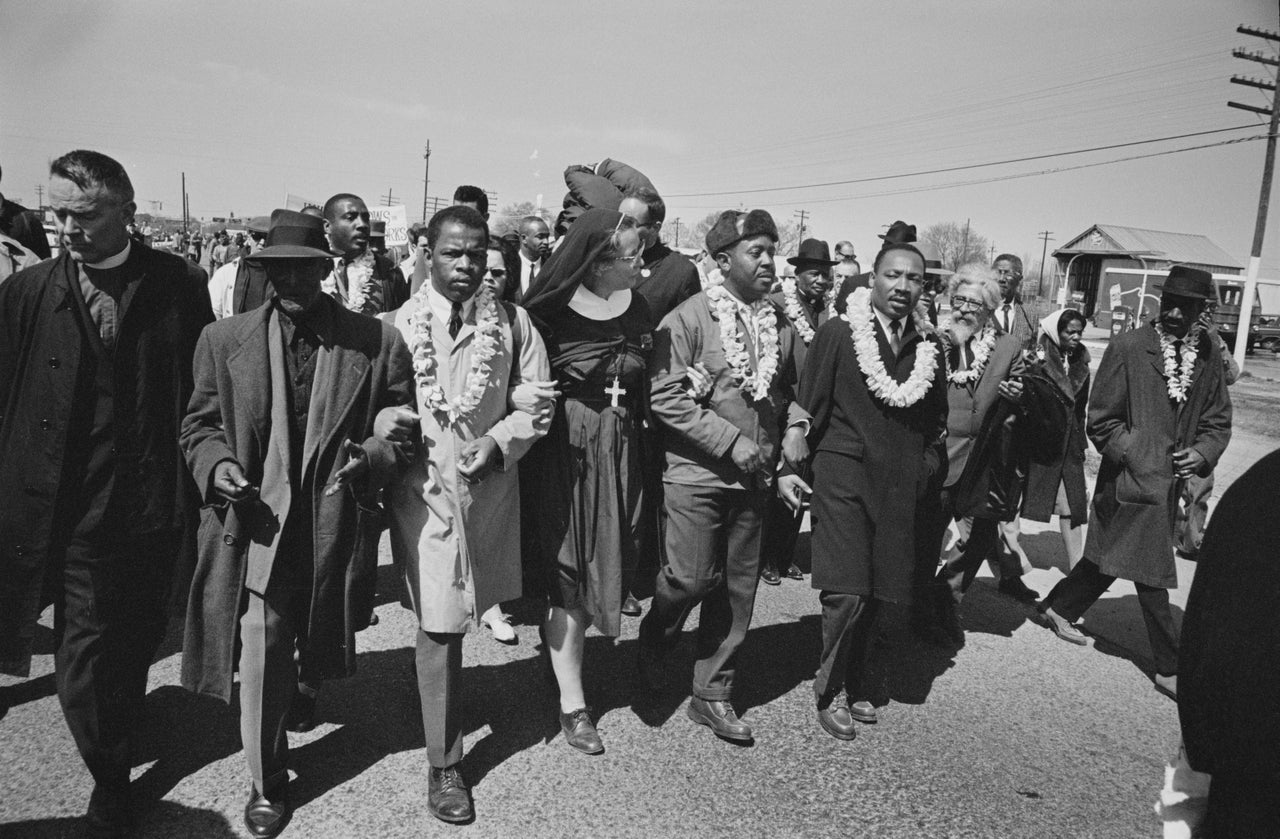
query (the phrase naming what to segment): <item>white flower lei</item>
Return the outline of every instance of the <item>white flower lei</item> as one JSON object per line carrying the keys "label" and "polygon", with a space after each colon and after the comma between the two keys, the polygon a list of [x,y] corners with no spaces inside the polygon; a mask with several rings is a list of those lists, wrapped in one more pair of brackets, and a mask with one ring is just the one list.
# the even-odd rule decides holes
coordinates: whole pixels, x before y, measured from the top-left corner
{"label": "white flower lei", "polygon": [[1166,379],[1169,396],[1177,402],[1185,402],[1191,385],[1196,357],[1195,343],[1198,338],[1198,331],[1194,327],[1183,340],[1180,364],[1174,347],[1175,338],[1166,332],[1160,322],[1156,320],[1154,327],[1160,339],[1163,358],[1163,373]]}
{"label": "white flower lei", "polygon": [[796,279],[792,278],[786,278],[781,281],[784,303],[784,311],[792,322],[798,334],[807,346],[812,342],[815,332],[802,308],[799,298]]}
{"label": "white flower lei", "polygon": [[[930,388],[937,365],[937,346],[933,341],[925,340],[917,345],[912,372],[905,382],[899,383],[887,373],[881,357],[873,326],[873,316],[869,289],[859,287],[847,297],[846,311],[842,317],[850,326],[859,364],[871,393],[891,407],[908,407],[923,398]],[[913,319],[918,331],[923,335],[932,330],[927,317],[918,307],[913,313]]]}
{"label": "white flower lei", "polygon": [[957,384],[965,384],[979,379],[983,371],[998,337],[995,328],[991,323],[987,323],[978,335],[978,339],[973,346],[973,356],[969,369],[952,371],[948,358],[947,363],[948,370],[947,377],[949,382]]}
{"label": "white flower lei", "polygon": [[457,424],[476,409],[492,380],[492,372],[488,362],[498,353],[500,345],[500,325],[492,288],[482,283],[475,297],[476,329],[471,348],[471,366],[459,395],[450,398],[446,396],[436,374],[437,366],[431,324],[432,313],[428,300],[429,284],[424,284],[414,296],[416,308],[409,318],[411,333],[410,348],[416,385],[425,405],[435,413],[444,415],[450,424]]}
{"label": "white flower lei", "polygon": [[365,307],[369,300],[369,296],[373,286],[373,270],[375,258],[371,251],[367,250],[347,266],[347,277],[346,300],[342,301],[342,297],[337,283],[341,258],[336,259],[334,268],[322,283],[322,291],[341,301],[348,310],[365,314],[376,314],[376,312],[366,312]]}
{"label": "white flower lei", "polygon": [[721,339],[726,359],[733,369],[741,390],[756,401],[767,399],[771,382],[778,368],[780,352],[776,313],[773,306],[766,301],[758,301],[750,307],[758,338],[756,372],[751,371],[749,356],[738,332],[736,317],[739,302],[720,285],[710,287],[705,291],[719,322]]}

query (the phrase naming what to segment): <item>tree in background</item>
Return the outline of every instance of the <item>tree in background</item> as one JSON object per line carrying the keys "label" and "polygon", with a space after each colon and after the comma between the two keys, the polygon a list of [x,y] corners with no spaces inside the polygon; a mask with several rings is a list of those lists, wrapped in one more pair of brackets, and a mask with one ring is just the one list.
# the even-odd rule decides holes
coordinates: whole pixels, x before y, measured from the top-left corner
{"label": "tree in background", "polygon": [[940,255],[943,267],[954,270],[960,265],[970,262],[990,263],[990,244],[987,238],[979,234],[971,227],[955,222],[944,222],[934,224],[925,229],[920,238],[934,247]]}
{"label": "tree in background", "polygon": [[[682,222],[679,233],[679,241],[676,240],[674,225],[671,220],[665,222],[662,230],[663,238],[672,247],[687,247],[700,249],[704,247],[706,234],[715,223],[722,211],[718,210],[709,213],[691,226]],[[798,250],[799,238],[797,225],[790,221],[779,222],[775,215],[780,239],[777,248],[777,257],[781,259],[795,255]]]}
{"label": "tree in background", "polygon": [[518,230],[520,220],[527,216],[534,215],[540,217],[550,225],[554,222],[554,214],[547,207],[538,207],[531,201],[525,201],[506,205],[496,213],[491,214],[489,226],[492,233],[499,236],[511,230]]}

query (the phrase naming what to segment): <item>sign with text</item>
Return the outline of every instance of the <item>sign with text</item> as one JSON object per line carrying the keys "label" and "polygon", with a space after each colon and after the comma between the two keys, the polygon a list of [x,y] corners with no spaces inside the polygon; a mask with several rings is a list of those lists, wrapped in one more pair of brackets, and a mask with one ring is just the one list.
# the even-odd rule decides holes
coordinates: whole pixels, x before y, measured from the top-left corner
{"label": "sign with text", "polygon": [[1110,308],[1113,310],[1118,309],[1121,305],[1121,288],[1119,283],[1113,283],[1109,288],[1109,296]]}
{"label": "sign with text", "polygon": [[386,243],[387,247],[404,246],[408,245],[408,229],[406,209],[403,205],[386,207],[369,207],[371,221],[381,220],[385,222],[386,230]]}

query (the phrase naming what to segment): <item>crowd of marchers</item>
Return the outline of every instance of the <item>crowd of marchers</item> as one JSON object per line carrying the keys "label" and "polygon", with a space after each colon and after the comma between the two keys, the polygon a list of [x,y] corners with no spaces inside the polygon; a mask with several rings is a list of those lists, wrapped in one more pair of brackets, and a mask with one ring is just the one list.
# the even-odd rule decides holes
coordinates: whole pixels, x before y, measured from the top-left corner
{"label": "crowd of marchers", "polygon": [[[617,637],[624,616],[639,617],[638,690],[665,691],[671,654],[693,609],[700,607],[688,718],[728,741],[752,741],[752,725],[734,712],[735,679],[759,584],[804,577],[791,556],[807,509],[822,638],[813,687],[814,725],[843,742],[879,717],[865,672],[883,605],[901,604],[924,641],[954,648],[965,641],[956,609],[983,562],[992,561],[1001,593],[1038,606],[1043,624],[1065,642],[1086,643],[1077,621],[1117,578],[1133,582],[1152,645],[1155,689],[1178,696],[1179,642],[1167,594],[1176,585],[1175,550],[1198,551],[1213,469],[1230,440],[1232,360],[1211,328],[1212,277],[1191,266],[1173,266],[1153,321],[1110,341],[1095,374],[1083,337],[1086,314],[1067,306],[1032,317],[1020,298],[1021,261],[1011,254],[946,270],[905,221],[891,224],[864,272],[850,243],[804,239],[783,270],[777,225],[766,210],[721,212],[694,261],[659,240],[667,207],[649,183],[583,202],[551,225],[533,215],[507,236],[491,235],[485,190],[460,186],[453,204],[410,230],[407,250],[389,253],[359,196],[338,193],[321,206],[254,219],[242,241],[191,239],[169,254],[130,234],[135,196],[125,169],[105,154],[78,149],[52,161],[48,193],[61,249],[57,258],[28,259],[0,281],[0,672],[29,674],[37,620],[53,604],[57,691],[71,732],[95,783],[85,819],[93,836],[129,833],[131,748],[175,578],[184,584],[183,686],[231,702],[236,674],[243,750],[252,782],[243,816],[251,836],[277,836],[290,820],[288,732],[310,729],[324,682],[356,670],[359,632],[374,621],[378,545],[386,531],[404,605],[416,615],[415,662],[429,770],[427,808],[444,822],[472,821],[475,804],[463,773],[462,641],[483,624],[501,640],[515,639],[502,605],[524,597],[541,602],[540,648],[567,747],[592,755],[606,748],[586,701],[583,646],[588,628]],[[1024,584],[1018,521],[1059,519],[1070,571],[1043,599]],[[1102,455],[1091,501],[1084,467],[1088,442]],[[187,573],[174,575],[188,544],[197,546]]]}

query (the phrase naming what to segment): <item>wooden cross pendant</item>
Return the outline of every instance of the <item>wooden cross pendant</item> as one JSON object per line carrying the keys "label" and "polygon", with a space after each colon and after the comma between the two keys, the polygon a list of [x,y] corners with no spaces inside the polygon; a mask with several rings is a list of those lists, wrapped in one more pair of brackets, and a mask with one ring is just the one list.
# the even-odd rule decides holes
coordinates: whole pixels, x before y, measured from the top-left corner
{"label": "wooden cross pendant", "polygon": [[626,395],[627,392],[625,388],[621,387],[619,377],[615,376],[610,386],[604,389],[604,393],[611,395],[611,407],[615,408],[619,407],[619,398]]}

